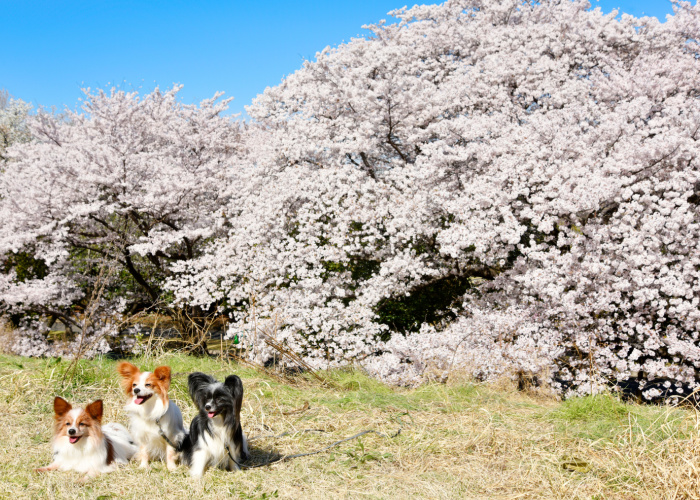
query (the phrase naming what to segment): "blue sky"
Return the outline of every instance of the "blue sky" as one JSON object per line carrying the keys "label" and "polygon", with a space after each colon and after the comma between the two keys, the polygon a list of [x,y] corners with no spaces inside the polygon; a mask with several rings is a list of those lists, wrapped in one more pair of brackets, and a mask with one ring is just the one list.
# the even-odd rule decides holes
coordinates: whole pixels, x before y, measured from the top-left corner
{"label": "blue sky", "polygon": [[[237,113],[267,86],[272,86],[328,45],[335,46],[364,32],[360,26],[388,18],[387,12],[405,4],[406,0],[352,0],[344,2],[327,1],[149,0],[78,1],[74,0],[0,0],[0,89],[5,88],[16,97],[41,105],[74,108],[81,95],[81,87],[103,87],[117,83],[127,89],[138,88],[149,92],[157,84],[164,88],[177,82],[185,85],[180,95],[185,102],[197,102],[219,90],[236,98],[230,108]],[[653,15],[661,19],[672,11],[670,0],[591,0],[606,12],[616,8],[634,15]]]}

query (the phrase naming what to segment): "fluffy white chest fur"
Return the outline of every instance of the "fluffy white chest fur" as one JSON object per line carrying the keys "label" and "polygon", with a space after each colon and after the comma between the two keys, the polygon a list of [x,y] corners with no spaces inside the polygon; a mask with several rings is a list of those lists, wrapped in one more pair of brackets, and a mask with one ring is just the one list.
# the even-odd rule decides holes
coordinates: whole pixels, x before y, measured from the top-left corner
{"label": "fluffy white chest fur", "polygon": [[87,436],[74,444],[69,443],[68,435],[56,437],[53,444],[54,460],[60,470],[72,470],[85,473],[99,473],[110,472],[120,464],[126,464],[135,453],[137,449],[126,428],[119,424],[111,423],[101,427],[104,436],[111,441],[114,455],[112,464],[107,464],[108,452],[108,446],[105,440]]}
{"label": "fluffy white chest fur", "polygon": [[130,418],[131,430],[137,442],[147,448],[149,456],[165,459],[167,443],[160,434],[157,420],[165,434],[172,441],[176,441],[185,432],[181,413],[177,405],[164,402],[158,397],[153,397],[140,406],[131,402],[125,408]]}
{"label": "fluffy white chest fur", "polygon": [[209,466],[214,467],[227,464],[229,459],[227,447],[231,447],[233,443],[230,443],[226,434],[227,430],[225,426],[223,425],[221,417],[215,417],[212,421],[212,435],[204,433],[203,438],[206,445],[206,451],[209,455]]}

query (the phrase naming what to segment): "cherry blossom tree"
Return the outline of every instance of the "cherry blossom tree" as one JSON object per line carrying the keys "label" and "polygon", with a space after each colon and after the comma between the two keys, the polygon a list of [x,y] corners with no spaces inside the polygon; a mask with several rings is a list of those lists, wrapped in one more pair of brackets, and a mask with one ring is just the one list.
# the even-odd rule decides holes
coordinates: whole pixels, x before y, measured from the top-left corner
{"label": "cherry blossom tree", "polygon": [[[684,394],[698,386],[700,362],[700,174],[698,142],[700,131],[700,7],[677,1],[667,21],[604,13],[584,1],[452,0],[392,12],[398,23],[369,26],[372,35],[324,50],[276,87],[268,88],[247,109],[253,123],[244,127],[220,116],[227,102],[205,101],[198,108],[177,103],[177,90],[140,97],[119,92],[88,94],[85,110],[62,119],[43,114],[29,121],[36,141],[10,148],[6,174],[0,176],[0,252],[10,264],[0,280],[0,303],[7,309],[66,315],[91,292],[98,267],[107,262],[118,276],[107,294],[115,310],[172,296],[177,307],[221,310],[231,316],[230,332],[256,361],[269,362],[283,349],[316,368],[358,362],[374,375],[397,384],[415,384],[432,377],[442,381],[457,369],[482,379],[506,375],[550,385],[565,395],[595,392],[611,386],[651,399]],[[12,263],[25,253],[33,259],[20,266]]]}
{"label": "cherry blossom tree", "polygon": [[[667,21],[604,13],[584,1],[450,0],[445,3],[394,11],[398,24],[370,26],[373,35],[325,50],[280,84],[259,96],[247,110],[256,123],[246,136],[248,166],[231,179],[230,204],[221,220],[229,235],[215,242],[204,257],[179,264],[171,285],[182,301],[204,305],[229,298],[237,322],[232,331],[250,341],[255,356],[269,356],[259,338],[271,335],[319,367],[360,359],[371,372],[398,383],[415,383],[430,373],[462,368],[481,378],[516,372],[552,384],[564,393],[593,392],[612,382],[652,397],[697,386],[700,283],[698,134],[700,130],[699,7],[677,1]],[[439,307],[429,310],[415,306],[422,296],[440,296]],[[411,321],[396,323],[397,311],[411,311]]]}
{"label": "cherry blossom tree", "polygon": [[8,148],[8,161],[0,179],[0,250],[6,271],[0,277],[0,305],[10,313],[32,313],[60,319],[68,326],[80,327],[76,314],[83,314],[94,291],[96,278],[109,268],[110,283],[101,299],[110,302],[115,314],[164,302],[162,284],[173,262],[191,259],[199,255],[202,245],[218,232],[214,217],[225,202],[221,189],[224,172],[235,158],[239,127],[222,113],[230,102],[217,95],[197,106],[181,104],[177,99],[179,85],[163,93],[158,89],[142,97],[135,92],[86,90],[82,111],[58,116],[40,112],[28,122],[35,141]]}

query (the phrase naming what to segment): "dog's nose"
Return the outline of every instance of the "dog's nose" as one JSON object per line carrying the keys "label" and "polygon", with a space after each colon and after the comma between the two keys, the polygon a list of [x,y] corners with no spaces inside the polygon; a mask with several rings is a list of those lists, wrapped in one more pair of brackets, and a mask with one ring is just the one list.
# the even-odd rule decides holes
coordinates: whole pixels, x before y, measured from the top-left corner
{"label": "dog's nose", "polygon": [[209,411],[211,409],[211,405],[207,403],[205,406],[205,410]]}
{"label": "dog's nose", "polygon": [[75,428],[71,428],[68,430],[68,434],[71,435],[71,436],[76,434],[76,430]]}
{"label": "dog's nose", "polygon": [[135,394],[139,394],[140,390],[139,388],[134,388],[133,391]]}

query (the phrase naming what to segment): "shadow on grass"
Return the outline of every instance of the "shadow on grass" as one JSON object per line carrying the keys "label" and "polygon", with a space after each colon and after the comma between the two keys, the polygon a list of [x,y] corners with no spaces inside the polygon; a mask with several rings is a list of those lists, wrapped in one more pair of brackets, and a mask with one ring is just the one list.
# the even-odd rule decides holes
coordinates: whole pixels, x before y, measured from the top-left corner
{"label": "shadow on grass", "polygon": [[265,449],[253,446],[249,446],[249,459],[242,463],[244,469],[248,469],[264,467],[281,461],[286,456],[272,449]]}

